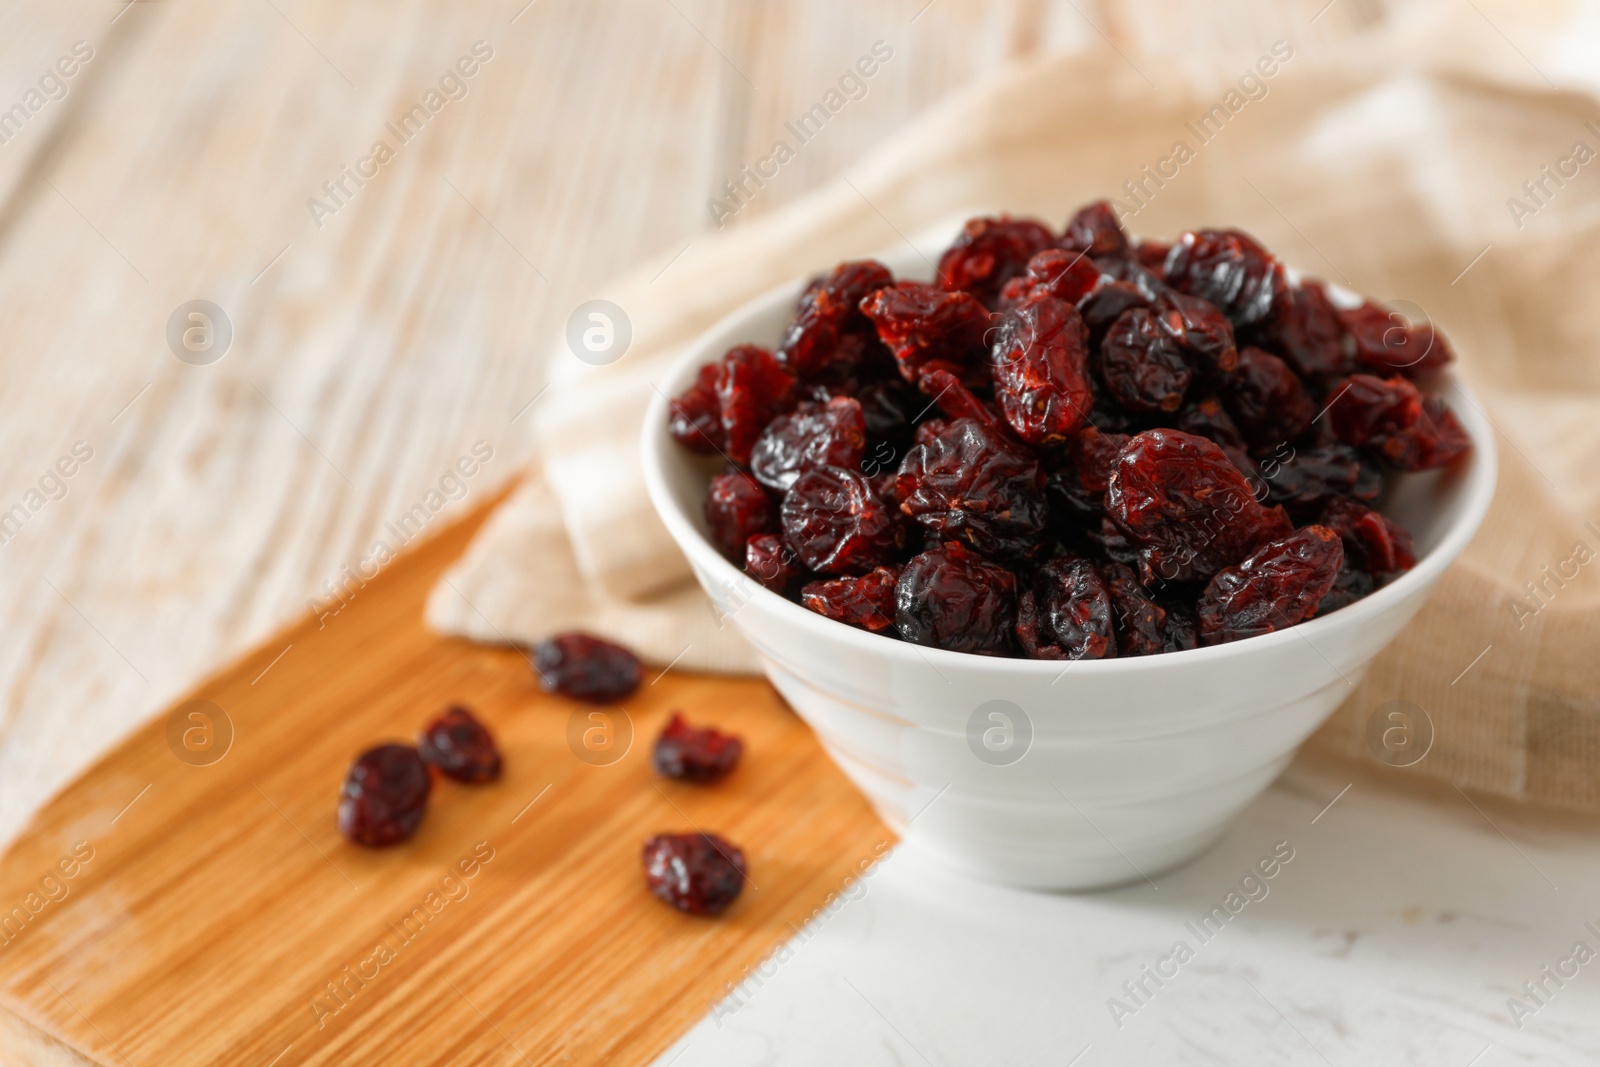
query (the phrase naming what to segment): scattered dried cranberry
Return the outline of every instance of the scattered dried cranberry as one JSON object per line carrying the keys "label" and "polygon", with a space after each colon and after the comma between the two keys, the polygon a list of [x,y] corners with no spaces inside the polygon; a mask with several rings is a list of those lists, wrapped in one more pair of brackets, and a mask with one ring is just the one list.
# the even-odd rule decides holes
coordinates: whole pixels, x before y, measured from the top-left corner
{"label": "scattered dried cranberry", "polygon": [[1060,247],[1066,250],[1098,257],[1122,257],[1130,254],[1129,241],[1111,204],[1104,199],[1090,204],[1081,209],[1068,221]]}
{"label": "scattered dried cranberry", "polygon": [[980,552],[1003,555],[1027,555],[1036,549],[1049,512],[1043,493],[1043,476],[1036,460],[1022,448],[997,436],[973,419],[957,419],[932,441],[912,448],[902,464],[896,486],[901,509],[940,540],[959,540]]}
{"label": "scattered dried cranberry", "polygon": [[703,833],[657,835],[644,843],[642,855],[647,886],[656,897],[682,911],[698,915],[716,915],[726,909],[739,895],[746,880],[745,856],[740,849],[715,835]]}
{"label": "scattered dried cranberry", "polygon": [[740,345],[731,350],[724,356],[717,378],[716,390],[719,402],[727,455],[734,463],[747,464],[754,444],[761,431],[772,418],[788,408],[793,399],[794,379],[768,350],[752,345]]}
{"label": "scattered dried cranberry", "polygon": [[936,272],[943,288],[969,292],[988,307],[995,307],[1003,286],[1012,278],[1022,273],[1034,254],[1053,246],[1057,240],[1049,228],[1033,220],[1015,219],[1003,215],[998,218],[976,218],[968,221],[956,241],[940,258]]}
{"label": "scattered dried cranberry", "polygon": [[425,727],[418,737],[417,748],[421,759],[449,777],[463,782],[475,784],[490,781],[499,777],[502,767],[502,758],[489,731],[464,706],[452,706]]}
{"label": "scattered dried cranberry", "polygon": [[786,329],[776,352],[777,357],[791,373],[802,379],[814,376],[830,364],[850,361],[852,350],[847,347],[841,354],[841,341],[853,332],[871,331],[871,324],[860,312],[860,302],[876,290],[894,283],[888,268],[873,259],[842,263],[807,289],[800,301],[794,318]]}
{"label": "scattered dried cranberry", "polygon": [[855,398],[836,396],[822,405],[804,404],[794,413],[776,417],[766,427],[752,449],[750,466],[755,478],[763,484],[780,492],[788,490],[801,474],[821,466],[857,468],[863,463],[866,447],[866,423],[861,403]]}
{"label": "scattered dried cranberry", "polygon": [[911,282],[899,282],[892,286],[880,289],[862,302],[861,309],[874,323],[879,337],[893,353],[906,380],[916,382],[918,369],[934,360],[962,367],[983,350],[990,323],[990,312],[981,302],[966,292],[953,292]]}
{"label": "scattered dried cranberry", "polygon": [[1412,378],[1443,367],[1452,361],[1453,356],[1446,342],[1427,324],[1411,327],[1401,315],[1367,301],[1357,308],[1338,312],[1339,319],[1353,341],[1355,357],[1360,363],[1386,374],[1399,374]]}
{"label": "scattered dried cranberry", "polygon": [[716,781],[732,771],[743,752],[743,742],[738,736],[724,733],[712,727],[693,727],[676,710],[655,742],[652,753],[652,764],[657,773],[669,778],[705,783]]}
{"label": "scattered dried cranberry", "polygon": [[835,467],[820,467],[799,477],[785,496],[780,511],[785,540],[805,566],[820,573],[842,575],[863,573],[887,561],[897,545],[898,530],[887,508],[861,474]]}
{"label": "scattered dried cranberry", "polygon": [[1201,230],[1185,232],[1171,250],[1164,271],[1167,283],[1183,292],[1207,301],[1225,314],[1236,327],[1256,324],[1270,317],[1287,292],[1286,274],[1280,263],[1249,235],[1237,230]]}
{"label": "scattered dried cranberry", "polygon": [[534,651],[534,666],[544,690],[591,703],[609,703],[624,699],[636,689],[640,681],[641,665],[634,653],[622,646],[585,633],[567,632],[548,638],[537,645]]}
{"label": "scattered dried cranberry", "polygon": [[432,783],[431,775],[418,750],[408,745],[389,742],[364,751],[350,766],[341,789],[336,822],[341,833],[353,843],[370,847],[384,847],[407,840],[416,832],[423,818]]}
{"label": "scattered dried cranberry", "polygon": [[896,627],[901,636],[912,643],[955,651],[997,656],[1010,655],[1016,616],[1016,578],[1009,570],[990,562],[956,542],[915,555],[903,569],[896,590]]}
{"label": "scattered dried cranberry", "polygon": [[1029,658],[1074,660],[1112,658],[1117,652],[1111,597],[1105,582],[1090,559],[1063,555],[1041,565],[1019,600],[1016,634],[1020,646]]}
{"label": "scattered dried cranberry", "polygon": [[1349,445],[1370,448],[1403,472],[1447,467],[1471,450],[1471,441],[1443,400],[1435,395],[1423,396],[1414,384],[1399,376],[1385,380],[1361,373],[1332,384],[1327,416],[1337,437]]}
{"label": "scattered dried cranberry", "polygon": [[737,560],[742,558],[748,540],[755,535],[771,531],[775,525],[772,505],[766,491],[756,480],[741,472],[729,472],[712,477],[704,505],[704,513],[713,541],[728,559]]}
{"label": "scattered dried cranberry", "polygon": [[1213,645],[1265,634],[1292,626],[1312,616],[1333,587],[1344,562],[1344,552],[1338,535],[1326,527],[1312,525],[1262,546],[1237,566],[1218,571],[1201,595],[1197,608],[1201,643]]}
{"label": "scattered dried cranberry", "polygon": [[801,588],[800,603],[810,610],[831,619],[874,632],[886,630],[893,625],[896,611],[895,593],[901,568],[880,566],[865,575],[812,582]]}
{"label": "scattered dried cranberry", "polygon": [[690,451],[701,454],[711,454],[723,451],[726,445],[726,433],[722,426],[720,402],[716,390],[717,380],[721,372],[720,364],[708,364],[701,367],[694,382],[682,395],[670,402],[669,432],[673,438]]}
{"label": "scattered dried cranberry", "polygon": [[1200,437],[1170,429],[1153,429],[1133,437],[1120,453],[1107,493],[1107,513],[1141,549],[1142,571],[1149,582],[1203,579],[1240,560],[1261,543],[1287,534],[1291,527],[1282,510],[1260,506],[1248,482],[1220,446]]}
{"label": "scattered dried cranberry", "polygon": [[766,588],[785,596],[801,575],[801,569],[795,564],[793,551],[787,547],[781,536],[774,534],[762,534],[751,537],[747,542],[745,552],[745,572]]}
{"label": "scattered dried cranberry", "polygon": [[1009,426],[1023,441],[1036,445],[1062,441],[1082,425],[1093,403],[1087,368],[1087,329],[1075,307],[1046,294],[1037,294],[1000,316],[998,336],[992,351],[992,371],[996,400]]}

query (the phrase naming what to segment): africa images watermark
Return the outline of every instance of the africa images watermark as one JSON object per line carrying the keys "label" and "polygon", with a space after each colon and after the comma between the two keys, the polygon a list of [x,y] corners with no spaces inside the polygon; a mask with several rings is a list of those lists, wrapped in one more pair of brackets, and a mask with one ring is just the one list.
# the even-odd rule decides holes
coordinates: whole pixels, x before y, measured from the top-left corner
{"label": "africa images watermark", "polygon": [[[1523,183],[1521,189],[1524,199],[1517,196],[1507,197],[1506,205],[1512,221],[1519,230],[1524,228],[1525,220],[1535,215],[1552,201],[1559,190],[1578,176],[1580,169],[1596,157],[1596,150],[1584,140],[1580,139],[1573,143],[1567,154],[1552,164],[1544,164],[1538,176]],[[1587,130],[1600,138],[1600,126],[1591,120],[1584,124]]]}
{"label": "africa images watermark", "polygon": [[65,498],[69,492],[69,482],[94,456],[94,449],[84,441],[80,440],[73,443],[69,454],[64,454],[38,479],[37,486],[24,492],[20,501],[0,513],[0,545],[7,544],[19,534],[23,526],[49,503]]}
{"label": "africa images watermark", "polygon": [[1231,920],[1250,904],[1264,901],[1270,893],[1270,883],[1295,857],[1296,851],[1287,840],[1274,844],[1272,853],[1263,857],[1238,880],[1237,887],[1229,891],[1220,903],[1214,905],[1197,920],[1183,924],[1197,942],[1193,948],[1184,938],[1176,941],[1168,952],[1151,964],[1144,964],[1136,976],[1122,983],[1122,997],[1112,996],[1107,999],[1106,1006],[1118,1029],[1123,1028],[1125,1018],[1134,1015],[1147,1006],[1161,988],[1180,975],[1182,967],[1194,959],[1198,949],[1216,938]]}
{"label": "africa images watermark", "polygon": [[1226,91],[1220,101],[1195,119],[1184,123],[1184,129],[1195,137],[1194,145],[1186,138],[1178,138],[1170,151],[1153,165],[1142,165],[1139,176],[1123,182],[1124,200],[1112,198],[1111,202],[1120,220],[1132,217],[1149,204],[1159,190],[1178,176],[1182,167],[1198,157],[1199,150],[1218,137],[1226,126],[1252,102],[1264,99],[1270,91],[1268,83],[1296,54],[1288,41],[1279,40],[1270,45],[1269,54],[1263,55],[1236,80],[1236,87]]}
{"label": "africa images watermark", "polygon": [[866,881],[876,873],[880,862],[893,849],[889,841],[879,841],[873,846],[872,855],[857,862],[854,873],[844,878],[837,892],[830,892],[802,928],[789,924],[795,938],[775,945],[754,967],[745,967],[743,977],[736,983],[729,981],[724,985],[724,997],[711,1005],[711,1015],[718,1028],[722,1027],[723,1019],[731,1016],[746,1005],[756,990],[775,977],[780,966],[792,959],[797,948],[811,940],[825,922],[837,913],[847,901],[859,900],[867,894]]}
{"label": "africa images watermark", "polygon": [[354,168],[347,164],[341,164],[338,175],[322,184],[326,200],[310,197],[306,204],[312,220],[320,230],[323,226],[325,217],[334,215],[344,208],[367,183],[377,177],[382,167],[396,158],[400,148],[419,136],[430,120],[444,109],[449,102],[464,100],[470,93],[469,83],[494,56],[494,48],[481,39],[471,46],[470,55],[463,55],[439,77],[437,87],[426,89],[420,100],[383,127],[394,143],[384,136],[374,141],[368,154],[356,159]]}
{"label": "africa images watermark", "polygon": [[[1571,552],[1553,565],[1543,564],[1539,579],[1529,579],[1522,584],[1527,599],[1513,597],[1508,601],[1520,631],[1547,607],[1567,584],[1578,577],[1583,567],[1596,558],[1596,549],[1583,539],[1574,542]],[[1585,523],[1585,529],[1600,540],[1600,528],[1593,521]]]}
{"label": "africa images watermark", "polygon": [[471,891],[471,882],[496,856],[495,848],[486,841],[478,841],[470,852],[460,857],[439,880],[437,890],[430,890],[404,916],[388,922],[388,931],[367,954],[344,967],[325,984],[323,993],[312,998],[309,1006],[319,1030],[325,1027],[330,1019],[341,1013],[368,984],[380,976],[383,968],[391,963],[424,932],[427,926],[451,904],[464,901]]}
{"label": "africa images watermark", "polygon": [[325,599],[308,598],[307,607],[318,618],[319,630],[326,626],[327,619],[340,613],[399,551],[418,537],[448,502],[464,499],[469,491],[468,481],[492,460],[495,451],[487,442],[480,440],[473,443],[469,454],[461,456],[421,498],[395,520],[383,523],[389,539],[377,538],[367,554],[352,567],[348,564],[341,568],[338,582],[326,579],[321,586]]}
{"label": "africa images watermark", "polygon": [[[1527,1018],[1536,1014],[1552,1000],[1568,982],[1579,976],[1581,969],[1596,958],[1596,951],[1584,940],[1580,939],[1574,943],[1569,953],[1552,964],[1543,966],[1534,979],[1523,982],[1523,994],[1507,998],[1507,1009],[1517,1029],[1522,1030]],[[1600,941],[1600,930],[1593,919],[1582,924],[1586,930]]]}
{"label": "africa images watermark", "polygon": [[864,99],[869,93],[868,81],[894,57],[894,49],[882,40],[878,40],[838,79],[837,86],[828,89],[819,101],[795,119],[784,124],[786,131],[795,137],[794,146],[784,139],[777,140],[768,154],[743,167],[736,178],[724,181],[721,188],[722,197],[709,198],[707,204],[714,222],[719,229],[753,199],[758,191],[777,176],[782,167],[796,157],[797,149],[816,137],[827,123],[850,103]]}
{"label": "africa images watermark", "polygon": [[24,126],[49,103],[62,100],[68,95],[72,78],[95,57],[95,51],[86,41],[78,40],[72,45],[70,54],[64,54],[38,78],[36,87],[31,87],[24,91],[18,102],[0,111],[0,145],[7,144],[20,134]]}

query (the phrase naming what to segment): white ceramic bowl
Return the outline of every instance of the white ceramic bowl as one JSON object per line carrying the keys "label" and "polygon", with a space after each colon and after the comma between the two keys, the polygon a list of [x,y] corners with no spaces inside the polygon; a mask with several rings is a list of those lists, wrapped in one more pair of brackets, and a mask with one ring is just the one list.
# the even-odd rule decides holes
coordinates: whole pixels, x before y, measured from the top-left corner
{"label": "white ceramic bowl", "polygon": [[[1139,880],[1185,862],[1216,842],[1242,810],[1286,767],[1296,749],[1358,684],[1373,657],[1405,627],[1480,524],[1494,491],[1496,464],[1492,429],[1460,383],[1450,378],[1447,397],[1476,449],[1458,470],[1401,477],[1383,509],[1414,533],[1420,559],[1414,570],[1352,606],[1286,630],[1244,641],[1143,658],[1066,663],[992,658],[920,647],[828,620],[759,586],[721,556],[707,538],[701,502],[715,465],[680,448],[667,434],[668,398],[684,391],[698,369],[740,342],[774,345],[804,283],[797,281],[739,308],[692,345],[648,412],[643,441],[645,476],[654,505],[716,606],[759,653],[771,681],[887,823],[910,845],[972,876],[1013,886],[1046,889],[1088,889]],[[900,278],[929,273],[920,259],[884,257]]]}

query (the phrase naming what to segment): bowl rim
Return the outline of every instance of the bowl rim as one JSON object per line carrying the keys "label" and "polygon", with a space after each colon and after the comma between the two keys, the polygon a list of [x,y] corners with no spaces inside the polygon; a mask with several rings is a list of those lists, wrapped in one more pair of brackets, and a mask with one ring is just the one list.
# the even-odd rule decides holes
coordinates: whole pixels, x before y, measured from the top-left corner
{"label": "bowl rim", "polygon": [[[669,399],[684,389],[697,371],[734,344],[750,343],[751,323],[793,305],[809,279],[803,275],[772,288],[729,312],[687,345],[651,398],[642,429],[641,451],[646,485],[654,509],[695,569],[714,576],[719,584],[767,607],[782,620],[823,641],[868,642],[861,650],[915,665],[1035,678],[1087,671],[1106,677],[1137,671],[1178,670],[1270,654],[1299,638],[1331,665],[1315,638],[1342,630],[1356,628],[1428,590],[1476,534],[1494,497],[1498,465],[1493,429],[1476,398],[1452,365],[1437,374],[1442,394],[1473,442],[1472,455],[1453,474],[1462,479],[1463,507],[1456,521],[1410,571],[1360,600],[1323,616],[1275,632],[1237,641],[1150,656],[1066,661],[987,656],[936,648],[888,638],[826,618],[766,588],[728,561],[702,534],[673,498],[666,474],[669,450],[679,447],[667,432]],[[924,257],[910,251],[873,256],[891,268],[897,279],[914,280]],[[1360,298],[1336,285],[1324,283],[1335,303],[1358,303]]]}

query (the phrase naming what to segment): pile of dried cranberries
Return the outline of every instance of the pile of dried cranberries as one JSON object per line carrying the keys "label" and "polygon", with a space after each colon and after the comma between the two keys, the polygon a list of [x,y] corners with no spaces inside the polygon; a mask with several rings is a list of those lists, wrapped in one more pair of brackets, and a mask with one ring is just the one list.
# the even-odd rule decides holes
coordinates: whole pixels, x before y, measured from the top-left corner
{"label": "pile of dried cranberries", "polygon": [[705,368],[671,407],[670,433],[687,449],[726,460],[707,492],[704,515],[715,545],[759,583],[831,619],[919,644],[987,655],[1082,660],[1152,654],[1262,635],[1351,604],[1416,563],[1410,534],[1375,509],[1389,474],[1447,467],[1471,450],[1469,438],[1439,395],[1421,388],[1452,357],[1443,337],[1371,303],[1340,310],[1315,279],[1292,283],[1283,264],[1248,235],[1231,229],[1184,232],[1175,243],[1131,242],[1106,202],[1079,210],[1061,236],[1036,220],[974,218],[938,262],[936,285],[900,280],[875,260],[845,262],[807,286],[775,350],[742,344]]}

